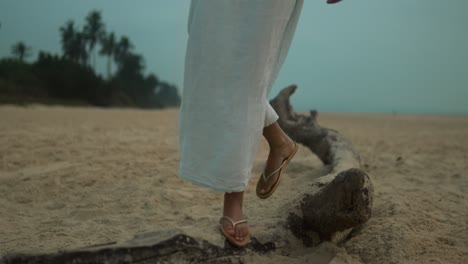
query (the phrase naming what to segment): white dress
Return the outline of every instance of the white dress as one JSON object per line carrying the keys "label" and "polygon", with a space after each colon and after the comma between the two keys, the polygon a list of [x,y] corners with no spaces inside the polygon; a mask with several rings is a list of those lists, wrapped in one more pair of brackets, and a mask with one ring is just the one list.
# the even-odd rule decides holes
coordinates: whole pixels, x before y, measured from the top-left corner
{"label": "white dress", "polygon": [[188,30],[189,37],[186,50],[184,80],[181,105],[179,112],[179,176],[191,182],[222,192],[239,192],[244,190],[248,183],[263,128],[275,122],[278,116],[268,102],[269,93],[289,48],[303,4],[303,0],[192,0],[189,13]]}

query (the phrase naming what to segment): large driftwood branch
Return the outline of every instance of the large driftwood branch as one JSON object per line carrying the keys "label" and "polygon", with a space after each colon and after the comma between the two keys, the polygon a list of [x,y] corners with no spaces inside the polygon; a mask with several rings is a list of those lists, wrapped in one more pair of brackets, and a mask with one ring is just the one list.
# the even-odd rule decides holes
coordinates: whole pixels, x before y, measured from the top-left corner
{"label": "large driftwood branch", "polygon": [[[282,205],[280,209],[286,209],[289,214],[283,226],[284,231],[291,232],[303,241],[308,246],[314,246],[324,240],[338,242],[346,237],[352,229],[359,226],[370,218],[373,198],[373,189],[369,176],[360,169],[360,160],[357,152],[349,140],[344,137],[335,130],[322,127],[317,123],[317,112],[312,110],[308,116],[295,113],[289,102],[290,97],[296,89],[294,84],[282,90],[270,103],[279,115],[278,123],[289,136],[299,143],[307,147],[321,159],[323,163],[330,168],[330,173],[311,182],[307,189],[298,195],[293,200]],[[204,240],[197,239],[177,231],[169,232],[153,232],[139,235],[129,241],[119,244],[115,243],[50,254],[28,255],[13,255],[4,257],[0,262],[9,263],[127,263],[135,262],[142,263],[232,263],[242,261],[238,258],[249,250],[262,254],[274,250],[278,247],[278,243],[268,242],[261,244],[254,236],[252,242],[246,249],[237,249],[226,244],[224,248],[212,244]],[[277,229],[278,234],[282,234],[282,230]]]}
{"label": "large driftwood branch", "polygon": [[[295,84],[283,89],[270,103],[279,116],[278,122],[282,129],[295,141],[307,147],[320,158],[322,162],[330,167],[330,173],[311,185],[303,194],[298,197],[298,205],[299,213],[292,213],[289,220],[290,226],[300,230],[312,230],[318,233],[322,239],[337,241],[344,238],[354,228],[370,219],[373,199],[373,187],[369,176],[360,169],[360,157],[350,141],[335,130],[319,126],[317,119],[317,111],[311,110],[308,116],[296,113],[289,102],[289,98],[297,88]],[[298,237],[304,237],[304,232],[295,232]],[[304,226],[296,226],[301,222]]]}
{"label": "large driftwood branch", "polygon": [[309,116],[295,113],[289,102],[289,97],[297,90],[297,85],[292,85],[283,89],[270,103],[279,116],[278,123],[287,134],[297,142],[307,147],[321,159],[324,164],[329,165],[336,170],[340,170],[345,167],[349,167],[360,168],[360,159],[359,155],[349,140],[341,135],[335,130],[328,128],[321,127],[317,121],[317,111],[311,109]]}

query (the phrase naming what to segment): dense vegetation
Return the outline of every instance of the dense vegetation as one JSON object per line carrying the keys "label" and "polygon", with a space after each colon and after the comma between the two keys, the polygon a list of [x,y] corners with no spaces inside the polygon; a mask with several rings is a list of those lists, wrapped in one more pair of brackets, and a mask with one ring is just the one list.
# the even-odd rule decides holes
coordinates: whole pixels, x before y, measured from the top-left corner
{"label": "dense vegetation", "polygon": [[[68,21],[59,30],[61,37],[62,54],[51,54],[40,50],[36,61],[29,63],[24,60],[31,56],[31,48],[21,41],[12,46],[12,57],[0,59],[0,103],[17,103],[21,104],[35,102],[69,104],[83,104],[101,106],[124,106],[148,108],[157,108],[177,106],[180,104],[180,97],[175,86],[159,79],[153,74],[144,75],[144,60],[142,56],[134,52],[134,46],[128,37],[123,36],[118,39],[114,32],[107,32],[99,11],[94,10],[87,15],[85,25],[80,31],[73,21]],[[107,57],[107,73],[104,78],[95,71],[96,59],[98,55]],[[116,65],[116,70],[112,71],[112,65]]]}

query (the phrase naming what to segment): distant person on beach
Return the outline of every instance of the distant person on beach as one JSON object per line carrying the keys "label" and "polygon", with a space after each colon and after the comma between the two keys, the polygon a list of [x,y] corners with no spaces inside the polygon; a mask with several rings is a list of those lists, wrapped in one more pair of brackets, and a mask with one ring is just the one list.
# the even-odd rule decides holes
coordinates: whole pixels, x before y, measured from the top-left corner
{"label": "distant person on beach", "polygon": [[[265,137],[269,145],[270,151],[263,171],[256,186],[256,195],[263,200],[270,197],[278,186],[283,171],[297,151],[298,146],[280,127],[277,122],[278,116],[269,103],[267,98],[289,49],[303,4],[303,0],[192,0],[190,7],[188,25],[188,39],[185,62],[184,80],[181,107],[179,111],[179,143],[180,151],[179,174],[183,179],[224,193],[224,204],[223,215],[220,220],[220,230],[232,244],[242,247],[250,242],[249,228],[242,212],[244,191],[251,177],[252,167],[261,135]],[[328,0],[330,4],[338,0]]]}

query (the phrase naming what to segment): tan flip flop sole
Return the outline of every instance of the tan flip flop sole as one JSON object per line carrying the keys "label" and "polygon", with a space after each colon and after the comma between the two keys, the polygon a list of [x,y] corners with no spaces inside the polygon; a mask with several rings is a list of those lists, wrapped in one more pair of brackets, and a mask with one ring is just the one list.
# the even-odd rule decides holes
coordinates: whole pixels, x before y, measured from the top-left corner
{"label": "tan flip flop sole", "polygon": [[263,178],[264,182],[266,183],[271,176],[278,172],[278,177],[276,181],[273,185],[270,191],[266,193],[261,193],[258,191],[262,188],[259,187],[259,183],[261,179],[259,179],[258,183],[257,181],[256,192],[257,196],[261,199],[266,199],[272,195],[275,191],[279,185],[281,177],[282,170],[286,167],[289,162],[295,155],[298,149],[298,146],[296,142],[294,142],[295,146],[294,150],[288,157],[284,159],[280,167],[274,171],[267,177],[266,178],[264,172],[262,172],[261,178]]}

